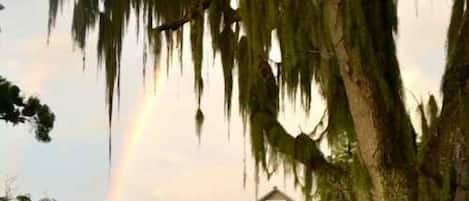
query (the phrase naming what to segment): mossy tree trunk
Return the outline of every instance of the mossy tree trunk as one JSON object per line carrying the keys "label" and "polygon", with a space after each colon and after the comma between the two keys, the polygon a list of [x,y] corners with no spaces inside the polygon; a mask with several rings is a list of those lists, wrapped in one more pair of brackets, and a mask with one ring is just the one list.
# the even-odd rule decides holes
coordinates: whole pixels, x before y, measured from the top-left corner
{"label": "mossy tree trunk", "polygon": [[[415,135],[406,112],[403,102],[396,98],[391,104],[392,110],[383,105],[384,100],[377,81],[366,73],[366,69],[375,68],[378,63],[367,63],[362,60],[369,60],[369,55],[365,55],[348,40],[344,33],[345,16],[339,11],[345,3],[340,0],[328,1],[326,8],[330,10],[327,18],[333,44],[340,66],[340,73],[344,83],[356,133],[358,145],[360,152],[360,158],[367,168],[372,183],[371,196],[373,201],[432,200],[448,200],[461,201],[469,199],[469,165],[468,161],[469,104],[469,12],[464,6],[464,0],[455,1],[452,20],[448,38],[448,61],[442,87],[444,96],[442,110],[437,120],[428,123],[428,133],[423,133],[424,137],[428,139],[428,143],[422,144],[424,160],[417,160],[417,148],[410,143]],[[371,45],[380,41],[371,41]],[[375,47],[374,51],[381,51]],[[358,21],[361,16],[356,16]]]}
{"label": "mossy tree trunk", "polygon": [[[370,55],[364,55],[345,35],[345,26],[346,16],[340,11],[345,3],[340,0],[326,2],[325,9],[328,14],[326,18],[333,47],[337,56],[341,75],[345,88],[355,129],[359,150],[360,159],[367,169],[371,182],[371,198],[375,201],[392,201],[417,200],[417,174],[414,163],[416,148],[411,144],[414,131],[410,125],[410,121],[405,110],[404,104],[400,98],[395,98],[389,102],[390,106],[385,106],[382,93],[378,87],[379,83],[371,76],[366,73],[367,69],[377,68],[378,61],[365,62]],[[371,41],[369,48],[375,51],[382,51],[373,47],[373,43],[377,43],[381,41]],[[366,21],[363,16],[357,16],[357,21]],[[389,68],[398,68],[398,66],[390,65]],[[396,139],[403,142],[397,142],[390,139]],[[399,138],[392,135],[400,135]]]}
{"label": "mossy tree trunk", "polygon": [[454,4],[448,36],[447,64],[442,83],[443,101],[441,112],[429,127],[434,127],[427,133],[428,143],[424,153],[424,157],[421,169],[422,173],[428,176],[422,182],[427,191],[422,192],[430,195],[428,200],[443,200],[464,201],[469,199],[469,165],[468,160],[469,154],[468,150],[469,142],[469,40],[469,6],[467,1],[461,0],[455,0]]}

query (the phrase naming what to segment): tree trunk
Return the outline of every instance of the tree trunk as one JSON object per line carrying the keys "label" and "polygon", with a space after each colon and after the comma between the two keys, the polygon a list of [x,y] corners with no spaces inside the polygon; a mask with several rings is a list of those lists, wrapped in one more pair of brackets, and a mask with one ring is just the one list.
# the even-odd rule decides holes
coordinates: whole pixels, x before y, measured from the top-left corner
{"label": "tree trunk", "polygon": [[469,175],[468,150],[469,142],[468,138],[469,130],[468,122],[469,116],[469,17],[468,7],[464,8],[465,0],[455,0],[453,8],[453,14],[450,25],[448,36],[448,55],[447,64],[442,86],[443,96],[443,101],[442,110],[434,132],[430,137],[428,147],[426,152],[422,170],[428,177],[426,180],[427,184],[431,190],[438,190],[440,200],[464,201],[469,199]]}
{"label": "tree trunk", "polygon": [[[393,139],[393,131],[390,129],[389,124],[394,124],[396,120],[392,118],[393,114],[389,114],[380,104],[378,84],[360,69],[378,67],[376,66],[361,66],[363,63],[359,53],[344,38],[344,15],[340,12],[342,0],[337,0],[333,1],[327,1],[325,7],[327,15],[325,24],[329,25],[329,33],[331,33],[331,41],[339,63],[340,72],[345,88],[355,128],[359,151],[361,159],[367,169],[371,182],[372,187],[371,192],[371,197],[373,201],[392,201],[417,200],[417,193],[416,172],[414,168],[405,168],[401,165],[395,165],[389,149],[395,142],[391,141],[390,144],[386,144],[388,139]],[[397,109],[393,111],[401,112],[403,113],[398,115],[406,114],[403,102],[399,100],[394,105]],[[409,152],[412,153],[412,150],[407,150],[403,153]],[[408,121],[407,118],[401,121]]]}

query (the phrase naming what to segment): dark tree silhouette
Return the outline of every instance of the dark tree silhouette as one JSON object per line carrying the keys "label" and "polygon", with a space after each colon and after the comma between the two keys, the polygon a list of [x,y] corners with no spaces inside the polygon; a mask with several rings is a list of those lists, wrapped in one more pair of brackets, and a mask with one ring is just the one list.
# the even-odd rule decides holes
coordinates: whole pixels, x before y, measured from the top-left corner
{"label": "dark tree silhouette", "polygon": [[0,75],[0,119],[15,125],[22,123],[30,123],[34,127],[36,139],[41,142],[50,142],[51,140],[49,133],[54,126],[55,116],[52,112],[47,105],[42,104],[38,98],[34,97],[25,98],[20,94],[20,90],[18,86],[14,85],[2,77]]}
{"label": "dark tree silhouette", "polygon": [[[15,125],[28,122],[34,127],[36,139],[41,142],[50,142],[51,140],[49,133],[54,126],[55,116],[52,112],[47,105],[42,104],[38,98],[34,97],[24,98],[20,93],[20,89],[18,86],[14,85],[1,76],[0,77],[0,120],[6,121]],[[0,11],[4,9],[4,5],[0,4]]]}
{"label": "dark tree silhouette", "polygon": [[[9,178],[4,181],[4,185],[2,186],[3,194],[4,195],[0,195],[0,201],[32,201],[31,196],[28,194],[19,194],[15,196],[14,189],[13,184],[14,186],[15,178]],[[40,201],[56,201],[55,199],[44,197],[44,198],[37,200]]]}

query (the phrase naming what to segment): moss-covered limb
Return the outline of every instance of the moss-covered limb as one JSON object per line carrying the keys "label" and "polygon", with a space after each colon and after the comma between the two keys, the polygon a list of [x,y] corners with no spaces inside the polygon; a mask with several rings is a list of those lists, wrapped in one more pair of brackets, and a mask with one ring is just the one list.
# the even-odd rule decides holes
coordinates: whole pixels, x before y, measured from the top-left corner
{"label": "moss-covered limb", "polygon": [[[301,183],[302,189],[307,200],[311,200],[312,191],[313,189],[312,185],[314,180],[313,174],[317,174],[328,178],[332,181],[342,181],[346,175],[345,171],[341,167],[327,161],[323,154],[319,149],[317,143],[309,136],[303,133],[296,136],[290,135],[283,127],[277,119],[279,105],[278,100],[278,92],[279,88],[272,71],[271,67],[267,61],[259,61],[255,67],[245,67],[252,69],[250,77],[247,83],[243,83],[247,89],[241,88],[249,94],[243,108],[247,111],[249,118],[251,144],[253,157],[256,162],[256,167],[261,168],[268,175],[273,174],[279,165],[283,163],[283,167],[292,171],[294,175],[297,184]],[[240,75],[244,75],[244,70],[241,70]],[[241,54],[241,61],[244,61]],[[301,182],[298,176],[301,175]],[[239,45],[244,46],[244,42]],[[246,68],[239,66],[242,69]],[[240,40],[245,41],[245,39]]]}
{"label": "moss-covered limb", "polygon": [[286,155],[310,168],[314,171],[322,168],[326,168],[333,167],[333,165],[327,162],[327,161],[322,153],[319,149],[317,144],[310,137],[303,133],[296,135],[296,137],[288,133],[278,121],[270,115],[263,113],[252,114],[252,123],[255,123],[262,128],[265,138],[269,144],[274,149],[281,153]]}
{"label": "moss-covered limb", "polygon": [[18,86],[14,85],[2,77],[0,75],[0,119],[15,125],[22,123],[28,123],[32,124],[35,130],[36,139],[41,142],[47,142],[51,141],[49,134],[52,129],[54,125],[55,117],[54,113],[51,111],[47,105],[41,103],[39,99],[35,97],[26,98],[20,95],[20,90]]}
{"label": "moss-covered limb", "polygon": [[[333,157],[326,159],[315,141],[305,134],[301,133],[296,135],[289,134],[279,122],[268,114],[262,113],[254,113],[251,117],[251,126],[255,127],[251,131],[251,135],[257,135],[257,137],[251,137],[256,140],[265,139],[266,143],[259,143],[255,141],[253,145],[260,144],[263,150],[255,150],[263,157],[268,158],[264,154],[269,153],[270,160],[262,162],[262,160],[260,165],[268,165],[272,157],[276,158],[276,154],[280,154],[282,159],[287,162],[284,166],[290,167],[293,171],[297,184],[301,185],[302,189],[305,194],[307,200],[314,198],[318,198],[323,201],[334,201],[339,200],[350,201],[359,200],[363,201],[370,200],[370,194],[368,190],[371,188],[368,173],[358,157],[355,148],[350,149],[350,142],[345,144],[340,148],[336,145],[334,150]],[[298,172],[296,163],[302,164],[303,172]],[[345,135],[336,134],[344,142],[348,141]],[[316,184],[314,189],[311,189],[312,181]],[[339,148],[345,153],[339,153]],[[298,175],[302,175],[302,179],[298,178]]]}
{"label": "moss-covered limb", "polygon": [[[330,197],[334,191],[334,198],[341,197],[341,200],[351,200],[350,190],[348,184],[350,183],[349,170],[346,165],[339,163],[334,163],[327,160],[316,142],[306,134],[302,133],[295,136],[288,133],[278,121],[269,114],[260,112],[251,114],[250,120],[251,126],[251,142],[253,149],[253,153],[257,166],[261,166],[268,176],[274,173],[280,163],[285,169],[291,171],[295,179],[295,184],[301,187],[306,200],[312,200],[314,196],[319,197],[323,200],[328,200],[329,197],[332,200],[337,200]],[[273,166],[273,172],[267,168]],[[316,188],[313,188],[313,183],[316,183]]]}

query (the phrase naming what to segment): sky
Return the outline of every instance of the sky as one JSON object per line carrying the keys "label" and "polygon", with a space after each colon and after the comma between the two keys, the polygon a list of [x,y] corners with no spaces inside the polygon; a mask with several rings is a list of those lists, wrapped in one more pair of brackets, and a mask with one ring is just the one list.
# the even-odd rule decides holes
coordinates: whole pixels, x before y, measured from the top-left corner
{"label": "sky", "polygon": [[[27,125],[14,126],[0,122],[0,181],[10,177],[16,178],[15,184],[17,193],[30,193],[35,198],[50,196],[59,200],[128,201],[134,200],[151,201],[218,201],[255,200],[255,192],[253,162],[250,156],[249,142],[243,138],[243,127],[235,106],[230,124],[224,119],[223,79],[219,58],[214,62],[210,59],[204,59],[206,85],[202,106],[205,116],[202,136],[200,140],[195,136],[194,119],[196,108],[196,100],[193,92],[191,68],[185,68],[182,75],[178,68],[170,68],[170,72],[165,72],[166,64],[161,65],[162,70],[155,75],[150,74],[144,82],[142,78],[142,48],[131,24],[124,44],[120,106],[114,119],[112,129],[114,150],[111,170],[108,165],[107,138],[109,133],[105,101],[104,75],[96,63],[96,33],[92,33],[86,52],[85,70],[82,61],[82,53],[74,49],[70,34],[71,4],[66,5],[48,44],[47,37],[48,4],[44,1],[32,0],[0,0],[7,9],[0,11],[0,74],[21,87],[26,95],[38,96],[53,109],[57,117],[55,128],[51,133],[53,140],[50,144],[41,144],[35,140],[31,127]],[[416,1],[399,1],[399,32],[396,36],[401,72],[407,92],[425,100],[430,93],[441,97],[439,86],[445,63],[445,41],[451,5],[451,0]],[[300,129],[309,129],[322,113],[323,104],[318,95],[314,97],[311,115],[307,115],[291,105],[278,117],[290,133],[299,133]],[[293,187],[292,181],[280,174],[268,181],[261,176],[259,191],[260,196],[276,186],[297,200],[301,200],[300,192]],[[416,102],[409,94],[406,99],[410,113],[416,112]],[[190,54],[186,51],[183,61],[184,66],[191,66]],[[244,158],[246,162],[247,184],[243,186]],[[271,57],[278,59],[275,45]],[[232,97],[237,97],[236,89]],[[234,98],[233,106],[238,105]]]}

